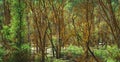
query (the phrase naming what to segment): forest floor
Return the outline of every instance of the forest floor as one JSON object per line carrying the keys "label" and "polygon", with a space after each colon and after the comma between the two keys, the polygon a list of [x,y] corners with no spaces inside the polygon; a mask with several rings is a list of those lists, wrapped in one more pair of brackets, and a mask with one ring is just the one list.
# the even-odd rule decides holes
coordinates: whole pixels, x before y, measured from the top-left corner
{"label": "forest floor", "polygon": [[[62,54],[60,59],[58,59],[58,61],[61,60],[64,62],[83,62],[84,58],[83,60],[84,54],[80,55],[82,54],[75,55],[69,52],[66,53],[64,53]],[[47,51],[48,55],[47,53],[47,57],[51,59],[50,61],[55,62],[52,60],[56,59],[54,57],[53,59],[52,48],[48,48]],[[88,59],[87,57],[86,61],[91,62],[96,62],[95,57],[94,59],[92,55],[88,55]],[[101,62],[103,62],[101,58],[97,57],[97,59]],[[63,48],[62,47],[62,49],[63,49]],[[65,49],[64,50],[65,52]]]}

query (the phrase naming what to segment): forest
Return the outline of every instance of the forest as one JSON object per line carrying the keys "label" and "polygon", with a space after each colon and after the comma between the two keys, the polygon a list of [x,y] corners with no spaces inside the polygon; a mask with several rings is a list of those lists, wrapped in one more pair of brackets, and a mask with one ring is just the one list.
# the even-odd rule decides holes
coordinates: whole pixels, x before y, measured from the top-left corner
{"label": "forest", "polygon": [[120,62],[120,0],[0,0],[0,62]]}

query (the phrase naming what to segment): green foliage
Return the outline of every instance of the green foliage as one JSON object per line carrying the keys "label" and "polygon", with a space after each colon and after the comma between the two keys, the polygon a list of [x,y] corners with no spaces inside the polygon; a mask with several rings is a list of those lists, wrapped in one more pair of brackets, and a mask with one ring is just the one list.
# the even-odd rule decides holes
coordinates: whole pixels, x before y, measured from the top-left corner
{"label": "green foliage", "polygon": [[3,30],[2,28],[1,33],[3,33],[3,37],[6,39],[10,39],[10,32],[9,28],[11,28],[7,26],[3,26]]}
{"label": "green foliage", "polygon": [[62,54],[66,54],[65,55],[69,53],[72,53],[70,54],[77,56],[75,55],[80,55],[84,53],[83,48],[82,47],[78,47],[73,45],[71,45],[69,46],[64,49],[62,49]]}
{"label": "green foliage", "polygon": [[21,45],[21,48],[18,48],[14,46],[12,47],[17,48],[17,50],[16,48],[13,52],[12,50],[11,56],[9,60],[9,62],[29,62],[30,56],[29,58],[30,54],[30,50],[29,52],[30,48],[29,44],[25,44]]}
{"label": "green foliage", "polygon": [[[107,1],[108,0],[104,1],[102,0],[105,6],[104,5],[106,14],[107,12],[107,15],[103,15],[105,14],[100,12],[104,12],[104,11],[97,11],[102,7],[98,6],[98,3],[96,4],[97,1],[89,1],[88,4],[89,6],[85,5],[87,4],[87,0],[52,0],[48,1],[40,0],[31,0],[26,1],[22,0],[0,0],[0,26],[2,30],[1,31],[0,36],[2,40],[0,42],[2,41],[6,44],[7,47],[4,47],[0,48],[0,62],[2,62],[4,56],[5,57],[9,57],[9,58],[8,62],[29,62],[30,48],[29,44],[24,44],[27,39],[24,38],[30,37],[29,38],[29,40],[34,41],[34,42],[38,40],[38,37],[34,38],[32,38],[34,35],[37,36],[36,34],[40,35],[35,30],[37,29],[31,29],[36,27],[35,23],[33,22],[37,20],[37,24],[40,26],[40,30],[44,29],[46,27],[42,27],[41,21],[46,21],[45,17],[46,18],[47,16],[48,21],[50,21],[51,32],[52,30],[53,32],[52,34],[48,28],[47,33],[46,41],[47,39],[49,44],[49,36],[51,35],[53,36],[52,40],[55,46],[60,43],[57,41],[59,40],[57,34],[58,34],[56,26],[59,26],[56,24],[59,24],[58,21],[62,20],[64,21],[60,23],[60,28],[62,31],[61,35],[63,39],[62,38],[63,42],[65,39],[63,37],[68,37],[67,40],[68,40],[75,41],[77,40],[80,41],[80,37],[84,39],[83,37],[87,37],[82,35],[86,34],[83,28],[87,29],[89,30],[87,25],[89,25],[89,22],[91,26],[90,35],[91,40],[97,41],[99,37],[106,41],[111,41],[113,37],[113,35],[111,34],[114,34],[116,38],[119,35],[116,35],[118,30],[115,26],[115,32],[112,33],[112,29],[113,27],[113,32],[114,30],[114,26],[115,24],[111,22],[106,23],[107,22],[103,19],[109,19],[111,21],[111,19],[109,15],[113,16],[109,10],[111,9],[108,4]],[[106,49],[102,48],[103,46],[98,49],[94,49],[94,53],[96,56],[101,58],[108,62],[115,62],[117,61],[116,57],[120,56],[120,49],[115,45],[111,46],[107,46],[107,48]],[[61,50],[62,54],[71,56],[76,57],[74,56],[82,55],[84,52],[82,47],[78,47],[73,45],[71,45]],[[120,20],[116,18],[119,17],[119,12],[120,6],[118,0],[111,0],[112,2],[111,1],[113,11],[113,15],[115,12],[115,16],[116,20],[118,20]],[[78,32],[77,35],[74,35],[74,28],[75,28],[72,23],[73,21],[71,20],[72,16],[74,19],[73,15],[75,15],[76,16],[74,20],[75,20],[76,32]],[[4,21],[6,17],[6,16],[10,16],[10,24],[8,24],[5,26],[3,26],[6,21]],[[28,29],[30,29],[29,34],[27,37],[26,24],[26,20],[28,20],[28,24],[30,25]],[[49,58],[53,60],[48,62],[65,62],[62,60],[53,58]],[[41,58],[41,54],[40,53],[35,56],[36,61],[39,62]],[[91,21],[86,23],[87,17]],[[106,32],[106,28],[103,26],[108,26],[108,30]],[[10,12],[10,15],[5,14],[8,12]],[[84,22],[86,25],[86,27],[83,26]],[[46,43],[45,47],[48,46],[50,46]],[[112,35],[110,40],[109,37],[110,35]],[[26,3],[29,6],[27,7],[26,8]],[[62,9],[62,4],[64,7],[64,9]],[[41,34],[42,39],[43,38],[43,34]],[[7,40],[12,42],[5,42]],[[4,1],[7,3],[5,4],[3,4]],[[31,14],[33,13],[32,10],[33,10],[35,14]],[[53,3],[53,7],[51,5],[51,3]],[[99,16],[99,12],[102,13]],[[7,44],[8,45],[11,46],[8,48]],[[102,18],[101,15],[104,17],[106,18],[103,18]],[[63,29],[61,27],[66,28],[62,30]],[[91,5],[94,4],[95,4],[95,6]],[[108,15],[108,17],[108,18],[105,17]],[[5,10],[9,10],[9,11],[5,11]],[[27,16],[26,18],[26,14],[28,14]],[[79,37],[77,39],[75,37]],[[40,46],[42,45],[38,45],[38,47]],[[76,22],[81,21],[78,23]],[[70,38],[74,37],[73,39]],[[79,14],[80,16],[80,17],[78,16]],[[36,19],[36,20],[34,19],[35,17]],[[46,23],[45,23],[46,25],[48,24]],[[33,4],[28,4],[31,3]],[[51,7],[53,8],[52,10]],[[32,13],[27,13],[30,12]],[[106,22],[101,22],[104,21]],[[108,37],[106,38],[103,37]],[[44,4],[45,2],[45,6]],[[88,13],[87,11],[88,9]],[[118,22],[119,25],[119,21]],[[54,31],[55,29],[55,33]],[[72,35],[71,33],[72,31]],[[104,33],[105,31],[105,35]],[[70,36],[69,34],[70,32]],[[100,32],[100,36],[99,34]]]}
{"label": "green foliage", "polygon": [[[25,19],[26,14],[23,15],[25,7],[25,3],[22,1],[19,2],[19,0],[11,0],[7,2],[11,3],[10,4],[10,9],[11,13],[10,11],[11,17],[11,22],[9,26],[3,26],[3,29],[1,30],[3,34],[4,38],[12,41],[16,41],[14,42],[18,41],[18,37],[17,39],[18,35],[20,36],[21,35],[22,38],[24,38],[26,32],[25,31],[26,22]],[[19,32],[20,34],[18,34]],[[24,28],[23,29],[23,27],[24,27]]]}
{"label": "green foliage", "polygon": [[103,50],[102,48],[100,49],[94,49],[94,53],[96,56],[104,59],[104,61],[111,62],[116,62],[116,59],[114,59],[120,55],[120,49],[116,46],[118,45],[113,45],[111,46],[107,46],[107,49]]}
{"label": "green foliage", "polygon": [[0,48],[0,57],[4,56],[6,52],[4,48]]}
{"label": "green foliage", "polygon": [[[24,2],[23,1],[15,0],[11,0],[10,4],[11,2],[11,13],[12,19],[11,17],[11,22],[10,26],[11,26],[10,30],[11,36],[11,40],[13,41],[13,39],[17,39],[15,40],[14,41],[20,41],[19,38],[20,36],[22,40],[23,39],[25,35],[25,27],[26,23],[25,18],[26,14],[24,12],[25,6],[26,6]],[[19,36],[18,37],[18,35],[19,35]]]}
{"label": "green foliage", "polygon": [[3,56],[7,53],[6,52],[4,48],[0,48],[0,62],[3,62],[3,58],[2,60]]}
{"label": "green foliage", "polygon": [[[21,1],[17,0],[10,0],[6,2],[10,3],[9,7],[10,5],[10,10],[11,20],[10,24],[6,26],[3,26],[3,30],[2,28],[1,33],[3,34],[3,38],[6,40],[11,41],[13,41],[8,43],[11,47],[10,48],[12,49],[8,49],[4,50],[5,53],[6,50],[7,52],[6,54],[10,55],[8,61],[9,62],[28,62],[29,60],[30,51],[29,53],[30,48],[29,44],[24,44],[24,42],[20,44],[22,38],[23,41],[26,35],[26,21],[24,20],[26,20],[25,16],[26,18],[26,13],[24,12],[25,8],[25,4],[24,2],[20,0]],[[0,53],[1,53],[3,52],[1,49]],[[0,55],[0,57],[3,57],[3,55]]]}
{"label": "green foliage", "polygon": [[107,58],[107,60],[106,58],[107,62],[116,62],[116,60],[112,58]]}
{"label": "green foliage", "polygon": [[112,46],[107,46],[107,51],[108,51],[110,56],[113,58],[115,58],[118,54],[119,56],[120,50],[117,46],[118,45],[114,45]]}
{"label": "green foliage", "polygon": [[94,52],[95,55],[101,58],[105,58],[108,57],[108,53],[109,54],[107,50],[97,49],[95,49]]}
{"label": "green foliage", "polygon": [[26,50],[28,50],[26,51],[30,50],[30,45],[28,44],[24,44],[21,46],[21,50],[24,50],[22,51]]}

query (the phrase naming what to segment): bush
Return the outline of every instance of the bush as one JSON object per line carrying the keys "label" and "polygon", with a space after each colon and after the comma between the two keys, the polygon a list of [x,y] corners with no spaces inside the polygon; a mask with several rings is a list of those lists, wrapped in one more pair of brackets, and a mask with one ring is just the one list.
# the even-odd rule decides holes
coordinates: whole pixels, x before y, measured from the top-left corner
{"label": "bush", "polygon": [[6,52],[5,49],[1,48],[0,49],[0,57],[3,57],[4,56]]}
{"label": "bush", "polygon": [[24,44],[19,48],[15,47],[15,46],[13,47],[17,49],[13,51],[12,50],[11,56],[9,60],[11,62],[29,62],[30,58],[29,54],[30,55],[29,49],[30,51],[30,46],[28,44]]}
{"label": "bush", "polygon": [[112,58],[109,57],[105,60],[108,62],[116,62],[116,60]]}
{"label": "bush", "polygon": [[114,45],[112,46],[108,46],[107,49],[108,53],[109,51],[109,56],[112,58],[118,57],[116,56],[120,54],[120,49],[116,46],[118,45]]}
{"label": "bush", "polygon": [[101,49],[103,48],[99,49],[94,49],[94,54],[98,57],[102,58],[104,61],[111,62],[116,62],[116,60],[117,62],[116,57],[118,57],[119,54],[120,56],[120,49],[115,45],[111,45],[113,46],[107,46],[106,50]]}
{"label": "bush", "polygon": [[0,49],[0,62],[3,62],[3,58],[6,53],[5,49],[1,48]]}
{"label": "bush", "polygon": [[64,49],[62,49],[62,54],[67,55],[68,53],[72,53],[70,54],[77,56],[75,55],[80,55],[84,53],[82,52],[84,52],[82,47],[74,46],[75,45],[71,45],[69,46]]}
{"label": "bush", "polygon": [[108,53],[109,54],[107,50],[95,49],[94,48],[94,53],[97,57],[104,58],[108,57]]}

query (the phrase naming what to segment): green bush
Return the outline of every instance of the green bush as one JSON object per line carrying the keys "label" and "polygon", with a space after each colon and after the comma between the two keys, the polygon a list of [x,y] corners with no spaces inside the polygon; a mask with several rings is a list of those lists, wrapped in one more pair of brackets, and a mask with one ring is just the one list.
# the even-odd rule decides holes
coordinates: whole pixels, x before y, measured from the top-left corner
{"label": "green bush", "polygon": [[30,58],[29,54],[30,56],[30,52],[29,49],[30,51],[30,46],[28,44],[24,44],[19,48],[15,47],[15,46],[13,47],[17,49],[13,51],[12,50],[11,56],[9,60],[9,62],[29,62]]}
{"label": "green bush", "polygon": [[118,45],[114,45],[110,46],[108,45],[106,49],[103,50],[102,48],[100,49],[94,49],[94,54],[98,57],[102,58],[104,61],[111,62],[116,62],[116,58],[119,54],[120,56],[120,49],[116,46]]}
{"label": "green bush", "polygon": [[95,49],[94,48],[94,53],[97,57],[104,58],[108,57],[108,53],[109,54],[107,50]]}
{"label": "green bush", "polygon": [[105,60],[108,62],[116,62],[116,60],[112,58],[109,57]]}
{"label": "green bush", "polygon": [[3,62],[3,58],[6,53],[5,49],[1,48],[0,49],[0,62]]}
{"label": "green bush", "polygon": [[6,52],[4,48],[0,48],[0,57],[4,56]]}
{"label": "green bush", "polygon": [[74,46],[75,45],[71,45],[69,46],[64,49],[62,49],[62,54],[67,55],[65,54],[72,53],[70,54],[77,56],[75,55],[80,55],[84,53],[82,52],[84,52],[82,47]]}
{"label": "green bush", "polygon": [[118,45],[114,45],[112,46],[107,46],[107,51],[109,52],[109,56],[112,58],[118,57],[116,56],[120,54],[120,49],[116,46]]}

